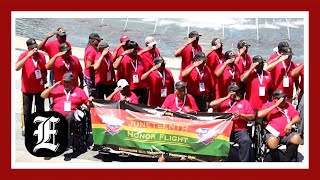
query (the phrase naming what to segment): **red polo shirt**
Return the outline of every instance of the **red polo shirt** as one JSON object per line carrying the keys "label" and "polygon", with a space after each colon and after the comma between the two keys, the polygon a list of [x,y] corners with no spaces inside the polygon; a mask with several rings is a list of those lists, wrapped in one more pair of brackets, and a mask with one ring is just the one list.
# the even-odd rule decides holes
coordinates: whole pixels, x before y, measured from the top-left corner
{"label": "red polo shirt", "polygon": [[[248,101],[243,99],[239,101],[237,101],[233,104],[231,104],[231,99],[228,99],[223,102],[222,102],[218,108],[218,111],[221,112],[228,113],[232,113],[238,111],[241,113],[246,114],[254,114],[254,112],[249,102]],[[233,130],[237,131],[240,130],[246,130],[247,128],[247,119],[241,118],[243,117],[235,117],[233,120]]]}
{"label": "red polo shirt", "polygon": [[[137,60],[133,61],[127,54],[122,60],[120,66],[118,77],[120,79],[126,79],[130,86],[130,90],[132,90],[146,87],[146,83],[142,81],[141,82],[141,77],[145,72],[142,62],[139,56],[137,56]],[[134,83],[133,78],[134,75],[138,75],[139,82],[138,83]]]}
{"label": "red polo shirt", "polygon": [[177,96],[174,92],[173,94],[171,94],[167,97],[162,105],[162,108],[172,110],[170,111],[177,112],[177,111],[188,112],[189,110],[193,110],[198,112],[199,110],[194,98],[189,94],[186,95],[185,102],[183,99],[182,101],[178,100]]}
{"label": "red polo shirt", "polygon": [[[240,74],[242,74],[247,70],[249,69],[252,63],[252,59],[249,53],[246,54],[240,57],[240,59],[237,65],[240,72]],[[236,53],[235,56],[238,57],[239,55],[239,53]]]}
{"label": "red polo shirt", "polygon": [[55,82],[61,81],[63,77],[64,74],[69,71],[74,75],[75,81],[75,86],[78,86],[78,75],[81,71],[82,73],[82,67],[77,57],[72,55],[70,55],[69,63],[64,61],[61,56],[56,58],[53,69],[55,73],[54,72],[54,76]]}
{"label": "red polo shirt", "polygon": [[[50,95],[48,96],[53,98],[53,110],[58,112],[65,116],[69,113],[69,112],[64,111],[64,104],[66,100],[67,102],[67,97],[65,92],[64,90],[64,86],[62,85],[58,85],[57,87],[52,90],[49,94]],[[88,97],[84,91],[80,88],[76,87],[71,90],[70,95],[68,101],[72,102],[71,103],[71,110],[70,112],[72,112],[77,109],[76,108],[76,107],[87,103],[88,101]]]}
{"label": "red polo shirt", "polygon": [[[197,68],[197,67],[192,70],[189,75],[183,78],[182,77],[182,81],[187,82],[187,86],[188,92],[189,93],[193,95],[199,96],[206,95],[209,93],[213,92],[214,90],[213,78],[212,78],[210,69],[206,66],[205,65],[203,70]],[[204,91],[200,91],[200,83],[204,83]],[[192,66],[193,65],[190,65],[186,67],[186,69]]]}
{"label": "red polo shirt", "polygon": [[[26,60],[22,68],[21,79],[22,80],[21,91],[24,93],[41,93],[44,89],[44,84],[39,83],[47,78],[47,70],[45,67],[46,62],[44,54],[40,52],[37,53],[39,54],[35,57],[35,61],[33,61],[32,57]],[[19,56],[19,58],[17,62],[21,61],[27,55],[29,51],[26,51]],[[41,70],[41,78],[37,79],[36,76],[35,71],[37,70]]]}
{"label": "red polo shirt", "polygon": [[146,72],[150,70],[154,65],[154,61],[153,63],[154,58],[160,56],[160,53],[158,48],[155,48],[155,50],[150,50],[141,54],[140,56],[144,67]]}
{"label": "red polo shirt", "polygon": [[[293,118],[297,116],[299,116],[299,114],[292,105],[291,103],[286,102],[285,106],[282,108],[280,108],[282,111],[282,113],[279,109],[279,108],[274,108],[271,112],[270,111],[266,117],[268,124],[278,131],[281,134],[278,136],[282,137],[286,135],[285,131],[285,127],[288,123],[287,118],[285,114],[289,117],[290,120],[288,121],[292,121]],[[276,103],[274,102],[268,102],[263,105],[261,109],[262,110],[266,109],[274,105]]]}
{"label": "red polo shirt", "polygon": [[[268,90],[271,89],[272,89],[271,91],[273,92],[272,86],[272,79],[270,73],[267,71],[263,71],[263,77],[261,73],[258,78],[258,73],[257,75],[256,71],[252,70],[249,75],[245,83],[246,85],[246,92],[245,99],[249,101],[253,109],[260,109],[264,103],[268,102],[269,98]],[[265,96],[259,96],[259,89],[260,87],[264,87],[265,91]],[[259,82],[262,81],[262,84]],[[261,80],[258,79],[260,78]]]}
{"label": "red polo shirt", "polygon": [[[213,51],[213,52],[209,54],[207,58],[208,58],[206,64],[207,68],[208,66],[211,72],[215,72],[217,66],[220,64],[225,62],[224,54],[223,53],[219,54],[215,51]],[[214,77],[213,75],[212,77]]]}
{"label": "red polo shirt", "polygon": [[192,44],[187,45],[181,52],[180,55],[182,58],[180,71],[182,71],[188,66],[192,63],[194,62],[194,57],[197,52],[202,52],[202,48],[199,44],[195,47],[192,46]]}
{"label": "red polo shirt", "polygon": [[[89,61],[93,64],[94,64],[94,63],[97,58],[96,59],[96,54],[98,53],[96,48],[94,46],[90,45],[85,49],[84,61],[84,65],[86,66],[86,62]],[[85,68],[84,72],[84,76],[85,75],[88,77],[92,77],[92,73],[93,73],[92,71],[90,75],[90,71],[89,68]]]}
{"label": "red polo shirt", "polygon": [[[240,77],[241,75],[237,66],[235,64],[233,69],[228,64],[225,69],[221,75],[217,78],[216,89],[216,99],[218,99],[224,97],[228,95],[227,87],[232,83],[230,82],[236,82],[236,83],[240,88]],[[217,71],[223,64],[219,64],[215,71]],[[232,75],[233,74],[235,75]]]}
{"label": "red polo shirt", "polygon": [[[167,96],[173,93],[174,85],[174,80],[171,72],[167,67],[164,72],[165,77],[164,75],[157,70],[153,71],[148,77],[146,81],[147,81],[149,89],[149,93],[148,104],[150,106],[161,106],[166,98],[167,97],[161,97],[161,93],[165,88],[167,91]],[[163,83],[164,81],[164,85]]]}
{"label": "red polo shirt", "polygon": [[[50,59],[56,54],[59,52],[59,48],[60,44],[58,40],[57,39],[46,43],[40,50],[41,50],[47,53]],[[71,46],[70,42],[66,41],[66,42],[68,46],[68,47],[72,47]]]}
{"label": "red polo shirt", "polygon": [[[287,60],[285,60],[279,63],[270,71],[272,76],[274,90],[279,89],[283,90],[286,94],[288,98],[292,98],[293,94],[293,87],[294,81],[298,78],[294,78],[291,76],[291,72],[295,67],[296,69],[296,65],[295,63],[291,61],[291,66]],[[283,87],[283,79],[285,75],[286,74],[287,74],[289,79],[289,87]],[[284,69],[283,63],[285,64],[285,68]]]}
{"label": "red polo shirt", "polygon": [[[95,72],[95,85],[97,85],[99,83],[106,85],[112,85],[116,83],[115,78],[115,72],[113,66],[113,61],[111,52],[109,51],[107,55],[103,58],[99,67]],[[100,58],[101,54],[101,52],[98,52],[96,56],[96,58],[95,62]],[[109,76],[110,79],[108,79],[108,74]]]}
{"label": "red polo shirt", "polygon": [[[128,94],[127,98],[126,96],[126,101],[127,101],[134,104],[138,104],[139,102],[138,103],[138,98],[135,93],[130,91]],[[119,93],[121,92],[117,92],[112,98],[113,101],[119,101],[121,96],[123,96]]]}

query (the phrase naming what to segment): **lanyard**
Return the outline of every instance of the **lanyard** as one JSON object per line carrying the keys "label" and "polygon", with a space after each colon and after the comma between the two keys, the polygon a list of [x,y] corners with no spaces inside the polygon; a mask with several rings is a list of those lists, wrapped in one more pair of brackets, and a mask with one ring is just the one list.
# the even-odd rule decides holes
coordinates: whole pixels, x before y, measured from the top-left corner
{"label": "lanyard", "polygon": [[288,112],[283,111],[281,108],[277,107],[279,111],[285,115],[288,123],[290,122],[290,118],[287,113]]}
{"label": "lanyard", "polygon": [[66,96],[66,101],[69,101],[70,94],[73,89],[73,88],[67,93],[65,89],[64,88],[64,92]]}
{"label": "lanyard", "polygon": [[204,75],[204,69],[202,73],[201,74],[198,67],[196,67],[196,69],[200,77],[200,80],[202,80]]}
{"label": "lanyard", "polygon": [[133,66],[135,73],[137,70],[138,66],[138,62],[139,61],[135,60],[135,67],[134,65],[131,60],[131,62],[132,68]]}
{"label": "lanyard", "polygon": [[255,68],[254,70],[256,73],[258,77],[260,84],[263,85],[263,70],[261,76],[260,76],[256,70]]}
{"label": "lanyard", "polygon": [[108,58],[108,61],[105,57],[105,63],[106,61],[108,68],[108,72],[110,69],[110,62]]}
{"label": "lanyard", "polygon": [[158,71],[157,71],[159,75],[162,79],[162,83],[164,87],[165,85],[165,76],[166,78],[165,74],[165,70],[163,70],[162,74]]}
{"label": "lanyard", "polygon": [[290,60],[290,63],[288,67],[288,69],[287,69],[285,64],[283,60],[282,63],[282,64],[284,68],[285,72],[285,76],[288,76],[288,74],[287,74],[290,69],[292,63]]}
{"label": "lanyard", "polygon": [[[176,99],[176,106],[180,111],[183,109],[179,107],[178,104],[178,98],[177,95],[175,101]],[[182,107],[184,107],[186,100],[186,96],[185,94],[183,102]]]}
{"label": "lanyard", "polygon": [[236,78],[234,77],[235,75],[235,71],[232,72],[230,68],[229,70],[228,70],[231,75],[232,75],[232,79]]}
{"label": "lanyard", "polygon": [[231,101],[229,101],[229,104],[230,108],[226,111],[230,111],[234,106],[237,102],[235,101],[231,106]]}
{"label": "lanyard", "polygon": [[35,67],[37,68],[38,64],[38,61],[34,59],[32,59]]}
{"label": "lanyard", "polygon": [[62,63],[63,62],[68,71],[70,71],[70,63],[68,64],[67,65],[63,59]]}
{"label": "lanyard", "polygon": [[221,65],[223,63],[222,58],[221,60],[218,54],[217,57]]}

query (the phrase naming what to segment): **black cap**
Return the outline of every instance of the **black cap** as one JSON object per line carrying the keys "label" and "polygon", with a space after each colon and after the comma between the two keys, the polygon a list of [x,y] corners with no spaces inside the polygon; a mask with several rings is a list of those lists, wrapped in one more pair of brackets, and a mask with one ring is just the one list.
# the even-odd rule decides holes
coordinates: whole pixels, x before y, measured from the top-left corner
{"label": "black cap", "polygon": [[109,47],[109,44],[108,43],[104,41],[100,41],[97,47],[98,48],[105,48]]}
{"label": "black cap", "polygon": [[273,93],[273,97],[276,98],[280,98],[278,99],[282,98],[285,98],[286,96],[286,95],[283,90],[279,89],[277,91],[276,89]]}
{"label": "black cap", "polygon": [[225,59],[227,60],[235,57],[235,55],[233,51],[231,50],[227,51],[225,53]]}
{"label": "black cap", "polygon": [[71,49],[71,47],[69,47],[67,43],[62,43],[61,45],[60,43],[59,50],[60,52],[67,51]]}
{"label": "black cap", "polygon": [[99,33],[92,33],[89,35],[89,39],[95,39],[100,41],[103,40],[98,34]]}
{"label": "black cap", "polygon": [[240,40],[237,45],[238,50],[240,48],[252,46],[249,44],[244,40]]}
{"label": "black cap", "polygon": [[56,30],[58,31],[57,35],[61,36],[65,36],[66,34],[66,32],[64,28],[60,27]]}
{"label": "black cap", "polygon": [[252,58],[253,63],[258,62],[258,63],[265,62],[262,57],[263,56],[257,55]]}
{"label": "black cap", "polygon": [[162,56],[158,56],[154,59],[154,63],[155,65],[164,63],[164,60]]}
{"label": "black cap", "polygon": [[189,34],[189,38],[198,37],[203,35],[198,35],[200,34],[196,31],[191,31]]}
{"label": "black cap", "polygon": [[207,60],[207,57],[205,57],[205,53],[201,52],[197,52],[199,53],[196,53],[194,59],[197,59],[203,61],[203,60]]}
{"label": "black cap", "polygon": [[27,44],[28,48],[33,49],[38,47],[38,44],[37,44],[35,39],[31,38],[26,41],[26,46]]}
{"label": "black cap", "polygon": [[228,87],[228,92],[232,91],[235,92],[239,91],[240,89],[236,83],[232,82]]}
{"label": "black cap", "polygon": [[64,74],[63,77],[63,81],[73,81],[74,79],[74,75],[70,72],[68,72]]}
{"label": "black cap", "polygon": [[284,54],[282,55],[295,55],[292,53],[292,49],[289,47],[283,47],[281,51],[280,52]]}
{"label": "black cap", "polygon": [[222,43],[220,38],[214,38],[212,41],[211,45],[213,46],[217,45],[216,41],[219,40],[220,40],[220,44],[224,44]]}
{"label": "black cap", "polygon": [[289,47],[289,46],[288,42],[283,42],[285,41],[281,42],[278,44],[278,51],[281,52],[284,47]]}
{"label": "black cap", "polygon": [[137,42],[133,41],[128,41],[127,48],[127,49],[131,49],[138,50],[138,46],[139,47]]}
{"label": "black cap", "polygon": [[175,83],[175,89],[179,89],[186,88],[187,84],[185,83],[187,82],[179,81]]}

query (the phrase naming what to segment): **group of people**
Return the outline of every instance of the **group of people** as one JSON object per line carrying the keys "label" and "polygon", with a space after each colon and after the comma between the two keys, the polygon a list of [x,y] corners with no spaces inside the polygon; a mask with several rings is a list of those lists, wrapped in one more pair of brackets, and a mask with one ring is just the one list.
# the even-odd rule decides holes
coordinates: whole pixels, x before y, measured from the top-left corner
{"label": "group of people", "polygon": [[[237,45],[238,51],[234,52],[230,50],[223,53],[223,41],[219,38],[213,38],[211,50],[203,52],[199,40],[201,36],[197,31],[190,32],[187,41],[173,53],[177,57],[181,57],[181,63],[179,81],[175,82],[171,71],[166,66],[166,61],[161,55],[154,38],[150,36],[145,38],[145,47],[140,46],[126,35],[121,35],[119,44],[111,52],[109,44],[96,33],[90,33],[84,57],[84,67],[82,67],[78,58],[72,54],[72,48],[71,43],[67,41],[67,34],[64,28],[59,28],[55,31],[50,33],[38,44],[34,38],[28,39],[26,43],[28,50],[21,54],[16,64],[16,70],[22,69],[22,88],[23,100],[22,129],[31,112],[32,103],[34,95],[36,111],[44,111],[44,98],[52,98],[51,105],[52,109],[66,116],[72,131],[74,118],[72,113],[79,105],[88,103],[90,99],[122,100],[134,103],[160,107],[176,112],[207,112],[209,108],[219,112],[234,113],[232,138],[240,144],[240,161],[249,161],[251,141],[246,131],[246,121],[264,117],[267,120],[270,132],[267,141],[268,147],[275,150],[280,142],[288,145],[288,161],[292,159],[292,151],[296,150],[300,141],[300,136],[291,132],[291,125],[300,122],[299,114],[291,104],[293,98],[301,97],[303,93],[303,62],[298,67],[292,60],[292,50],[287,42],[279,42],[278,51],[270,56],[267,62],[259,55],[252,57],[249,53],[250,44],[244,40],[240,40]],[[49,88],[45,88],[48,70],[50,70]],[[38,50],[46,52],[50,58],[47,62],[44,54]],[[53,35],[57,36],[55,40],[48,41]],[[84,84],[88,90],[88,94],[83,90]],[[294,84],[297,94],[293,95]],[[275,154],[273,160],[278,160]]]}

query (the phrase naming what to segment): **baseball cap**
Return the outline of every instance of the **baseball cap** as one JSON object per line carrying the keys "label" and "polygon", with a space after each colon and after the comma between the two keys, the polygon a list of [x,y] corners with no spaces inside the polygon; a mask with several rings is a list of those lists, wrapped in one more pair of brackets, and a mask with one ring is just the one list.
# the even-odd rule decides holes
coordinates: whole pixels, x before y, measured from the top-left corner
{"label": "baseball cap", "polygon": [[281,42],[278,44],[278,51],[281,52],[284,47],[289,47],[289,46],[288,42],[283,42],[285,41]]}
{"label": "baseball cap", "polygon": [[234,92],[236,92],[241,89],[236,85],[238,84],[235,83],[231,83],[228,87],[228,92],[233,91]]}
{"label": "baseball cap", "polygon": [[162,56],[158,56],[154,59],[154,63],[155,65],[159,64],[164,63],[165,60],[164,60]]}
{"label": "baseball cap", "polygon": [[211,45],[213,46],[217,45],[217,40],[218,42],[219,40],[220,44],[224,44],[222,43],[220,38],[214,38],[212,41]]}
{"label": "baseball cap", "polygon": [[108,43],[104,41],[100,41],[97,47],[98,48],[105,48],[109,47],[109,44]]}
{"label": "baseball cap", "polygon": [[129,36],[125,35],[122,35],[120,38],[120,40],[121,44],[123,42],[129,41],[130,40]]}
{"label": "baseball cap", "polygon": [[95,39],[100,41],[103,40],[98,34],[99,33],[92,33],[89,35],[89,39]]}
{"label": "baseball cap", "polygon": [[197,52],[199,53],[196,53],[194,59],[198,59],[202,61],[205,60],[207,60],[207,57],[205,57],[205,53],[201,52]]}
{"label": "baseball cap", "polygon": [[127,81],[128,80],[122,79],[121,79],[117,82],[117,86],[123,88],[130,85],[129,84]]}
{"label": "baseball cap", "polygon": [[64,74],[63,77],[63,81],[73,81],[74,79],[74,75],[70,72],[68,72]]}
{"label": "baseball cap", "polygon": [[137,50],[138,48],[138,44],[134,41],[129,41],[127,45],[127,49],[133,49]]}
{"label": "baseball cap", "polygon": [[191,31],[189,34],[189,38],[198,37],[203,35],[199,35],[197,31]]}
{"label": "baseball cap", "polygon": [[227,60],[233,58],[235,58],[235,55],[233,51],[231,50],[227,51],[225,53],[225,59]]}
{"label": "baseball cap", "polygon": [[240,40],[237,45],[237,48],[247,47],[252,46],[245,41],[246,40]]}
{"label": "baseball cap", "polygon": [[59,50],[60,52],[67,51],[71,49],[71,47],[69,47],[67,43],[62,43],[61,45],[60,43]]}
{"label": "baseball cap", "polygon": [[187,84],[185,83],[187,82],[179,81],[175,83],[175,89],[179,89],[186,88]]}
{"label": "baseball cap", "polygon": [[56,30],[58,31],[57,35],[61,36],[65,36],[66,34],[66,32],[64,28],[60,27]]}
{"label": "baseball cap", "polygon": [[33,49],[38,47],[38,44],[37,44],[35,39],[31,38],[27,40],[26,43],[26,44],[28,47],[29,48]]}
{"label": "baseball cap", "polygon": [[158,43],[154,40],[154,38],[150,36],[148,37],[146,37],[145,40],[145,44],[151,46],[155,45],[156,44]]}
{"label": "baseball cap", "polygon": [[263,56],[257,55],[252,58],[253,63],[258,62],[260,63],[265,61],[263,59],[262,57]]}
{"label": "baseball cap", "polygon": [[292,53],[292,49],[289,47],[283,47],[281,51],[279,51],[283,53],[283,55],[295,55]]}
{"label": "baseball cap", "polygon": [[286,96],[286,95],[283,90],[279,89],[277,91],[276,89],[273,93],[273,97],[281,99],[279,98],[285,98]]}

